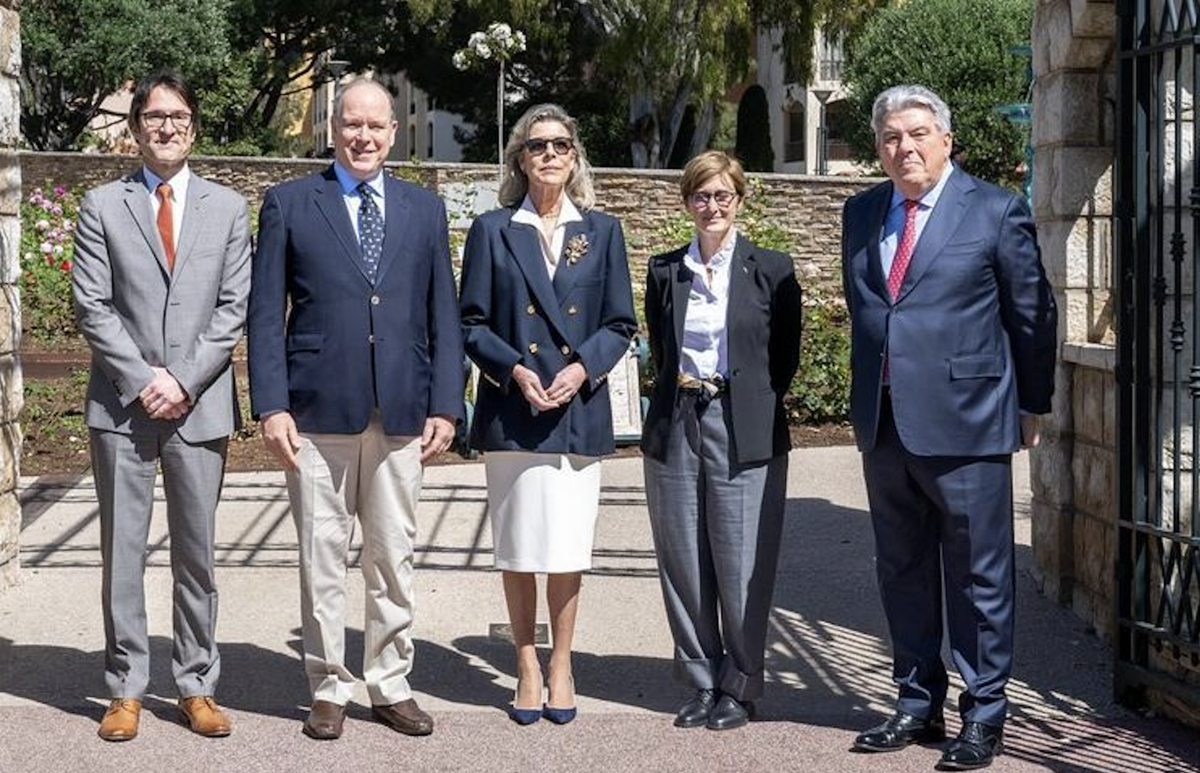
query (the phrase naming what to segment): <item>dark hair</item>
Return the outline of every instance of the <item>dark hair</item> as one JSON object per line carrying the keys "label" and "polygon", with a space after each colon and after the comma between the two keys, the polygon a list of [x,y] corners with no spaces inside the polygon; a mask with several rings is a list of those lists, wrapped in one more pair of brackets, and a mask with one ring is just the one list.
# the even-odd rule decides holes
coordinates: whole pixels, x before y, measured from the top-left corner
{"label": "dark hair", "polygon": [[135,87],[127,119],[131,131],[136,134],[139,130],[142,113],[153,89],[160,86],[174,92],[184,100],[192,114],[192,126],[194,131],[199,127],[199,104],[197,95],[187,80],[176,71],[162,70],[142,78]]}

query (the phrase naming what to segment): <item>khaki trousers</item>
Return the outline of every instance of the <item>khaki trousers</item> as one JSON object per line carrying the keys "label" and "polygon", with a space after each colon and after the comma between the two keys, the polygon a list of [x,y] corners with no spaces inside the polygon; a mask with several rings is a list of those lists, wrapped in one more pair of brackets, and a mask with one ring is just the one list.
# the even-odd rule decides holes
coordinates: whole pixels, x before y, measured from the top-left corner
{"label": "khaki trousers", "polygon": [[413,572],[413,547],[416,531],[416,511],[422,480],[419,437],[385,435],[377,413],[361,434],[301,433],[297,471],[287,473],[288,492],[299,540],[304,665],[313,699],[345,705],[351,697],[356,679],[345,666],[345,583],[356,516],[362,530],[361,568],[365,586],[363,675],[372,705],[389,705],[412,697],[407,678],[412,666]]}

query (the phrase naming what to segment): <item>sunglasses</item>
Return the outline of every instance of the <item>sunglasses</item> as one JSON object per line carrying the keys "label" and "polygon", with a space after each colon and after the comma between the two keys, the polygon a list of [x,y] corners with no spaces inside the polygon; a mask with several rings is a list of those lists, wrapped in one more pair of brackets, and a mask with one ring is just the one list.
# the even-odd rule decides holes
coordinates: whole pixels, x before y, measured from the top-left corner
{"label": "sunglasses", "polygon": [[556,155],[566,155],[574,149],[574,143],[572,139],[567,137],[558,137],[550,139],[537,138],[527,140],[524,144],[525,149],[532,155],[540,155],[546,152],[547,148],[552,147]]}

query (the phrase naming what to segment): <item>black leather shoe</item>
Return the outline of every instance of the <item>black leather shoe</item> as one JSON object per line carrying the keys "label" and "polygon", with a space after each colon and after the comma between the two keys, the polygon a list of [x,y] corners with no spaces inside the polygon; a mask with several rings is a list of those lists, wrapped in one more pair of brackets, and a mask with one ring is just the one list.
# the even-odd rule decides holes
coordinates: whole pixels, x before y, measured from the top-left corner
{"label": "black leather shoe", "polygon": [[711,730],[724,730],[738,728],[747,724],[754,715],[754,705],[751,701],[741,702],[729,695],[721,695],[708,717],[706,727]]}
{"label": "black leather shoe", "polygon": [[987,767],[1002,750],[1002,728],[975,722],[966,722],[955,740],[947,746],[937,767],[941,770],[971,770]]}
{"label": "black leather shoe", "polygon": [[718,697],[716,691],[712,689],[699,689],[692,698],[687,701],[678,711],[674,721],[674,726],[682,728],[692,728],[706,725]]}
{"label": "black leather shoe", "polygon": [[920,743],[941,742],[945,737],[945,723],[942,714],[938,713],[927,719],[922,719],[898,710],[887,721],[860,734],[856,737],[853,748],[857,751],[868,752],[886,752],[900,750],[911,744]]}

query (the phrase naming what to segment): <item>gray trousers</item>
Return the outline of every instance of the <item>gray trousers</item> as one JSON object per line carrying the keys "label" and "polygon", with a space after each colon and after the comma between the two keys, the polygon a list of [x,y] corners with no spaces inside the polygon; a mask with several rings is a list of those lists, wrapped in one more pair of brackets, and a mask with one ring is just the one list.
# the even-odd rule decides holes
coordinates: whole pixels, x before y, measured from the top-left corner
{"label": "gray trousers", "polygon": [[702,406],[691,393],[682,392],[675,409],[665,463],[646,457],[644,463],[646,492],[666,611],[674,641],[675,676],[695,689],[717,689],[739,700],[751,700],[763,695],[766,630],[771,607],[786,494],[787,455],[753,465],[739,466],[731,460],[730,434],[725,415],[730,409],[727,395]]}
{"label": "gray trousers", "polygon": [[99,506],[103,566],[102,599],[106,639],[105,682],[111,698],[143,698],[149,682],[150,664],[144,586],[144,571],[157,468],[161,462],[167,509],[173,589],[173,635],[172,670],[180,698],[214,694],[221,664],[215,638],[218,599],[214,573],[214,526],[224,469],[227,438],[189,445],[173,432],[143,432],[130,434],[90,430],[91,455]]}

